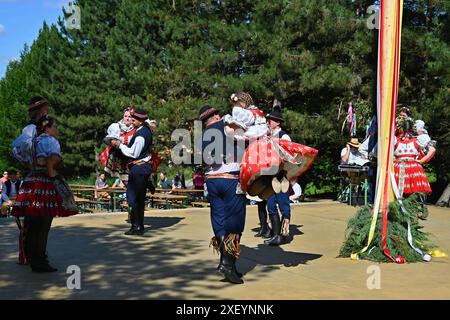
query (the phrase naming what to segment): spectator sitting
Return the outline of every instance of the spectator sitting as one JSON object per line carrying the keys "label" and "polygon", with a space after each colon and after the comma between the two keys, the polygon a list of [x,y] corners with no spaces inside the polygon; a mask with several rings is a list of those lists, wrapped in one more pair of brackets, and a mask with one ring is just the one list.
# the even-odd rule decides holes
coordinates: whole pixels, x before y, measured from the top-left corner
{"label": "spectator sitting", "polygon": [[[6,170],[3,174],[2,178],[0,180],[0,193],[2,190],[3,183],[5,183],[8,179],[8,173]],[[0,202],[1,204],[1,200]]]}
{"label": "spectator sitting", "polygon": [[[126,188],[126,185],[124,181],[119,178],[117,178],[114,183],[113,182],[112,188]],[[124,199],[126,198],[126,193],[122,193],[118,195],[119,198]]]}
{"label": "spectator sitting", "polygon": [[2,190],[1,197],[2,201],[1,210],[1,216],[6,218],[9,214],[9,210],[13,203],[15,199],[19,189],[20,185],[20,181],[17,176],[17,171],[11,170],[9,173],[9,179],[5,181],[2,185]]}
{"label": "spectator sitting", "polygon": [[179,174],[177,174],[176,176],[175,174],[174,180],[172,186],[171,192],[170,193],[174,192],[177,189],[181,189],[182,187],[182,183],[181,178]]}
{"label": "spectator sitting", "polygon": [[298,203],[301,201],[299,200],[302,194],[302,189],[299,183],[297,182],[291,182],[292,190],[293,188],[294,194],[292,195],[290,195],[289,199],[291,203]]}
{"label": "spectator sitting", "polygon": [[172,182],[170,180],[169,181],[165,172],[161,172],[160,175],[160,180],[159,187],[166,190],[172,189]]}
{"label": "spectator sitting", "polygon": [[358,139],[359,138],[352,138],[350,142],[348,142],[346,148],[343,148],[341,152],[341,163],[344,164],[360,164],[361,160],[365,159],[364,155],[358,150],[361,144]]}
{"label": "spectator sitting", "polygon": [[117,178],[112,186],[112,188],[124,188],[126,187],[124,182],[119,178]]}
{"label": "spectator sitting", "polygon": [[97,190],[96,195],[97,193],[97,198],[102,199],[106,199],[110,200],[111,198],[111,196],[107,193],[109,192],[101,191],[97,191],[100,190],[105,189],[109,187],[107,182],[106,181],[105,175],[104,173],[100,173],[95,183],[95,189]]}

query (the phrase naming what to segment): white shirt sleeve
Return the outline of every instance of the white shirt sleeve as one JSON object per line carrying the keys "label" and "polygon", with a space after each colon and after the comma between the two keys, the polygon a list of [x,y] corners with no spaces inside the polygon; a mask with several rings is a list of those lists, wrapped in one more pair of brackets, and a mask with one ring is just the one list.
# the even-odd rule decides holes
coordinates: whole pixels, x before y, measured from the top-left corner
{"label": "white shirt sleeve", "polygon": [[359,152],[367,158],[368,158],[369,150],[369,142],[370,138],[367,138],[360,146],[358,150]]}
{"label": "white shirt sleeve", "polygon": [[121,143],[119,148],[125,156],[136,159],[140,154],[145,144],[145,140],[142,136],[138,136],[131,147],[127,147],[126,145],[122,144]]}
{"label": "white shirt sleeve", "polygon": [[289,135],[285,134],[279,139],[291,141],[291,139]]}
{"label": "white shirt sleeve", "polygon": [[430,136],[427,134],[422,134],[417,137],[417,142],[419,146],[420,146],[422,150],[425,150],[428,145],[428,144],[431,140]]}
{"label": "white shirt sleeve", "polygon": [[297,183],[295,183],[293,187],[294,195],[291,195],[290,198],[291,201],[297,201],[301,195],[302,191],[301,186]]}

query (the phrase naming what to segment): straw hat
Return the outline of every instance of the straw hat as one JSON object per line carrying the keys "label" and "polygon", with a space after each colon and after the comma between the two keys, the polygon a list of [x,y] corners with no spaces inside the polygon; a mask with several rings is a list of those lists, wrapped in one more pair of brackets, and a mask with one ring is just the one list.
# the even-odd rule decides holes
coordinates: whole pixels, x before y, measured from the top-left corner
{"label": "straw hat", "polygon": [[359,148],[361,144],[358,139],[359,138],[351,138],[350,142],[346,143],[349,145],[356,148]]}

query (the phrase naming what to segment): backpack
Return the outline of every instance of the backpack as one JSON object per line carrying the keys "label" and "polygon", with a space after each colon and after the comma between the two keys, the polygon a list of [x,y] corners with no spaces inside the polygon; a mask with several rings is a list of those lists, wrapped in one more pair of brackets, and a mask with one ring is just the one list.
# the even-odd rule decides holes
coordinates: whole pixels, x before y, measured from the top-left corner
{"label": "backpack", "polygon": [[24,165],[29,166],[33,165],[34,153],[34,147],[36,135],[36,127],[33,123],[24,128],[22,132],[12,143],[12,155],[14,159]]}

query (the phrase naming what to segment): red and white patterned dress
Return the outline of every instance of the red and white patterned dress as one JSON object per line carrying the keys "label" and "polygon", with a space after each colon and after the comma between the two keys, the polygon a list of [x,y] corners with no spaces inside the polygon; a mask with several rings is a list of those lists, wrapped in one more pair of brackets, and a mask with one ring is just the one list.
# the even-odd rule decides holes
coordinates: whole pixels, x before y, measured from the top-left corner
{"label": "red and white patterned dress", "polygon": [[28,216],[39,216],[66,217],[80,213],[76,205],[72,194],[66,182],[62,177],[50,178],[48,175],[46,165],[48,157],[55,155],[61,157],[59,142],[53,137],[43,134],[36,139],[36,160],[32,170],[24,179],[13,205],[12,211],[12,215],[17,217]]}
{"label": "red and white patterned dress", "polygon": [[247,148],[241,166],[240,179],[241,187],[246,192],[250,184],[262,175],[275,176],[281,168],[287,171],[286,177],[290,180],[299,177],[311,167],[318,153],[318,150],[301,144],[268,136],[265,136],[251,143]]}
{"label": "red and white patterned dress", "polygon": [[395,159],[394,160],[394,169],[395,179],[401,195],[406,194],[410,194],[419,192],[428,194],[432,192],[428,179],[422,166],[422,165],[417,161],[425,155],[417,142],[417,137],[407,137],[401,138],[397,137],[394,152]]}

